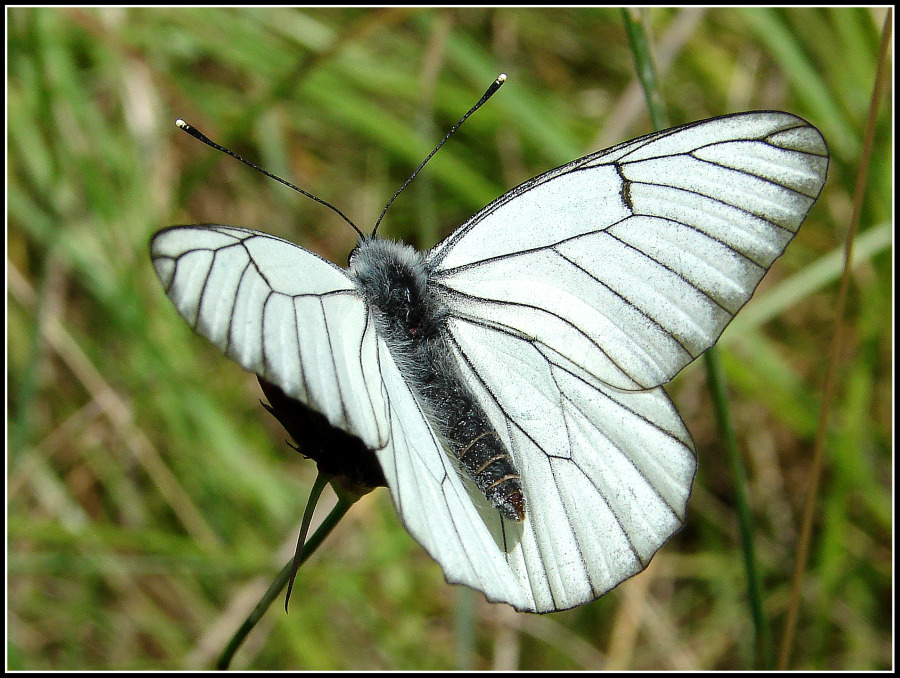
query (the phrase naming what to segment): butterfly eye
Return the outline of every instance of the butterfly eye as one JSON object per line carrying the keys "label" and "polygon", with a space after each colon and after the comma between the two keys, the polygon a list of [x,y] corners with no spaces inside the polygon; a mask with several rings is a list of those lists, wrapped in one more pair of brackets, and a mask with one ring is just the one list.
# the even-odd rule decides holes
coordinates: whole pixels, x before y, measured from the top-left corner
{"label": "butterfly eye", "polygon": [[348,269],[353,267],[354,260],[358,252],[359,248],[359,244],[357,243],[350,252],[348,256],[347,263]]}

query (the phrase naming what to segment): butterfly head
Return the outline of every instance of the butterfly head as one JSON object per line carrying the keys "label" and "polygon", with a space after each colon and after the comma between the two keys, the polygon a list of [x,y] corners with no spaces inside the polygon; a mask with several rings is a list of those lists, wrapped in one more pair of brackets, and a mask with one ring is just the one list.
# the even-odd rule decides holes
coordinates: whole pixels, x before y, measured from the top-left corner
{"label": "butterfly head", "polygon": [[414,341],[431,336],[437,331],[437,323],[440,317],[440,307],[428,289],[428,276],[423,255],[411,246],[379,238],[361,240],[350,256],[350,273],[356,282],[361,294],[376,312],[386,332],[400,341]]}

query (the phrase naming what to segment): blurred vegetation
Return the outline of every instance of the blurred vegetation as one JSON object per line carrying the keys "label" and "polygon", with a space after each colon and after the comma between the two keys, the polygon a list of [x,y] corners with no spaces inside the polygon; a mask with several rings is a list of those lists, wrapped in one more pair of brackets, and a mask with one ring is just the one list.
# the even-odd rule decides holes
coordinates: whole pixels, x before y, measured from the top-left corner
{"label": "blurred vegetation", "polygon": [[[390,210],[383,233],[427,248],[488,201],[524,180],[576,157],[651,130],[619,12],[607,9],[106,9],[8,8],[8,466],[8,666],[17,670],[207,668],[291,552],[315,469],[284,444],[285,434],[260,405],[256,381],[191,332],[166,299],[150,265],[146,243],[155,230],[174,223],[216,222],[250,227],[286,237],[343,265],[355,236],[333,213],[178,132],[172,121],[180,116],[223,144],[338,206],[365,230],[419,161],[501,70],[511,79],[462,129]],[[297,578],[289,615],[273,608],[238,655],[235,666],[259,669],[625,668],[638,669],[744,669],[754,655],[727,466],[717,447],[701,370],[692,365],[669,388],[696,442],[700,466],[685,528],[662,549],[648,570],[594,603],[551,616],[521,615],[444,581],[441,571],[403,529],[384,490],[361,500]],[[821,129],[833,153],[828,183],[800,233],[720,344],[733,398],[731,405],[748,470],[766,603],[776,641],[783,621],[832,325],[842,244],[847,230],[884,9],[727,9],[651,10],[655,56],[672,125],[740,110],[775,108],[798,113]],[[892,661],[892,290],[892,111],[883,103],[865,201],[825,476],[792,666],[809,669],[888,669]]]}

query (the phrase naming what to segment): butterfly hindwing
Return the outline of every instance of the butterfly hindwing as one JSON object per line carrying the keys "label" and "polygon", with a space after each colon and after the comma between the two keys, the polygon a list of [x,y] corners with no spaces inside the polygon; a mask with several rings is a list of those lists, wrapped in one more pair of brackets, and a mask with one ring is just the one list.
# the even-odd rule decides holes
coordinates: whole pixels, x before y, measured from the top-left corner
{"label": "butterfly hindwing", "polygon": [[393,361],[388,350],[382,353],[382,376],[390,414],[390,442],[376,453],[385,474],[394,504],[406,528],[441,566],[449,583],[465,584],[483,592],[490,600],[506,602],[521,610],[534,610],[533,598],[509,566],[502,542],[502,518],[460,470],[457,462],[444,450],[437,434],[427,420],[416,398]]}
{"label": "butterfly hindwing", "polygon": [[492,328],[452,319],[449,324],[462,374],[503,439],[520,473],[528,512],[521,526],[503,522],[508,535],[506,558],[520,584],[533,602],[530,611],[545,612],[568,608],[592,600],[644,568],[658,548],[682,525],[696,464],[690,437],[663,388],[640,391],[618,391],[575,374],[550,360],[528,340]]}

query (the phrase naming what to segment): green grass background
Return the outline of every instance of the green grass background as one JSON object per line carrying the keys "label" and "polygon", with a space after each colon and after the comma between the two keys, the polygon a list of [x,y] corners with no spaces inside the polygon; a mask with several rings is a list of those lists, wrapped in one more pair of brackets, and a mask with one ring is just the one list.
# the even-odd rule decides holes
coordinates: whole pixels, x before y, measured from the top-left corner
{"label": "green grass background", "polygon": [[[214,139],[336,205],[366,231],[410,171],[501,70],[510,80],[448,143],[391,209],[382,232],[427,248],[496,196],[540,171],[651,130],[619,12],[611,9],[17,9],[7,9],[8,29],[8,341],[7,574],[8,667],[26,669],[175,669],[208,667],[291,552],[315,469],[284,444],[285,434],[260,405],[256,381],[190,330],[167,301],[149,263],[147,241],[158,228],[177,223],[220,222],[284,236],[343,265],[355,239],[352,231],[331,212],[189,138],[172,124],[180,116]],[[521,615],[444,581],[441,570],[403,529],[383,489],[361,499],[298,576],[289,613],[272,608],[235,659],[235,666],[259,669],[629,668],[636,669],[740,669],[752,667],[754,649],[727,462],[716,439],[702,371],[694,364],[668,388],[696,442],[700,466],[685,528],[660,551],[648,570],[594,603],[552,615]],[[765,603],[776,644],[781,634],[832,329],[842,244],[846,236],[884,9],[650,10],[654,48],[672,125],[740,110],[775,108],[800,114],[821,129],[833,153],[827,185],[799,234],[719,344],[732,394],[731,406],[747,469]],[[810,669],[886,669],[892,662],[892,111],[883,103],[863,211],[819,508],[792,666]]]}

